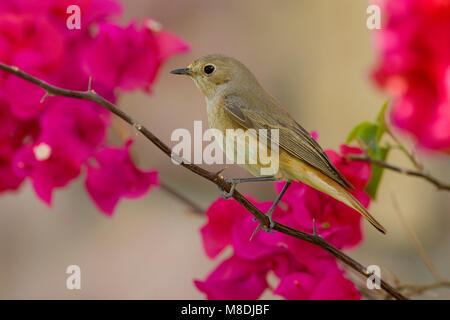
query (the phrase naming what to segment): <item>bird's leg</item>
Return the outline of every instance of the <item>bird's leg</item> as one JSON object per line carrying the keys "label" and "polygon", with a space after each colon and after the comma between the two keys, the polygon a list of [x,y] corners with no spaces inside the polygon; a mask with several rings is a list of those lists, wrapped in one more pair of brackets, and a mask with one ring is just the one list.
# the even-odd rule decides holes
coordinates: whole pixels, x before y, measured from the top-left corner
{"label": "bird's leg", "polygon": [[268,211],[266,212],[266,216],[268,216],[270,223],[269,222],[269,227],[265,227],[260,224],[258,226],[253,233],[250,239],[252,239],[255,234],[261,229],[264,231],[271,233],[275,223],[272,217],[273,212],[280,201],[284,194],[287,190],[291,183],[292,182],[287,181],[283,188]]}
{"label": "bird's leg", "polygon": [[221,197],[227,200],[233,195],[236,185],[241,183],[250,182],[272,181],[276,181],[278,180],[274,177],[271,176],[267,177],[262,177],[242,178],[225,178],[224,180],[232,185],[230,190],[229,192],[225,192],[225,191],[219,188],[221,192]]}

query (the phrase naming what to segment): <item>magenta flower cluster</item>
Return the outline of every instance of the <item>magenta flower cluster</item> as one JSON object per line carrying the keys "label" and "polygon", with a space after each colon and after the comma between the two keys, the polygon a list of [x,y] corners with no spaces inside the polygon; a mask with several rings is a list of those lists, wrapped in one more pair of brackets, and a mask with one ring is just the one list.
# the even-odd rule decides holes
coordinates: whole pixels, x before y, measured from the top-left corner
{"label": "magenta flower cluster", "polygon": [[[150,90],[161,65],[169,56],[188,50],[187,44],[168,31],[160,30],[155,22],[147,19],[139,27],[135,22],[123,27],[113,22],[121,13],[121,4],[112,0],[1,0],[0,5],[0,62],[15,66],[39,78],[58,86],[74,90],[87,90],[89,78],[93,79],[92,89],[114,103],[120,91],[139,89]],[[99,106],[87,101],[58,97],[48,97],[41,101],[45,94],[44,90],[15,76],[2,72],[0,78],[0,192],[18,189],[26,178],[30,180],[37,196],[50,206],[55,189],[66,186],[83,173],[87,174],[85,187],[92,199],[104,213],[111,215],[121,197],[132,198],[141,196],[158,183],[158,172],[137,169],[130,157],[131,140],[121,147],[108,146],[105,141],[107,130],[111,123],[111,115]],[[72,5],[78,5],[81,15],[81,29],[68,29],[66,22],[70,15],[66,9]]]}
{"label": "magenta flower cluster", "polygon": [[[208,222],[200,229],[205,251],[209,258],[214,259],[227,248],[232,247],[232,254],[227,258],[203,281],[195,281],[197,288],[204,293],[208,299],[258,299],[266,289],[287,299],[360,299],[360,295],[354,284],[344,276],[344,271],[339,268],[336,259],[319,247],[281,233],[270,234],[259,231],[250,242],[249,239],[257,225],[247,211],[235,201],[219,199],[212,204],[207,211]],[[354,210],[327,195],[299,182],[294,182],[283,197],[281,206],[276,209],[273,216],[276,221],[301,231],[313,233],[313,218],[316,223],[317,233],[330,243],[339,249],[346,249],[356,246],[362,241],[361,216]],[[354,195],[364,206],[369,207],[370,199],[364,189],[370,178],[371,172],[370,164],[359,161],[349,161],[344,157],[349,154],[360,154],[362,149],[341,145],[341,155],[332,150],[326,151],[331,160],[340,171],[355,187]],[[261,211],[266,212],[271,206],[271,202],[260,202],[250,199]],[[270,273],[280,280],[275,287],[271,286],[268,279]],[[284,182],[275,183],[276,192],[281,191]]]}
{"label": "magenta flower cluster", "polygon": [[391,118],[393,125],[412,136],[420,148],[442,152],[450,154],[450,1],[442,0],[380,0],[372,2],[383,6],[382,17],[383,27],[375,33],[375,46],[379,56],[379,60],[373,74],[376,83],[389,93],[394,102]]}

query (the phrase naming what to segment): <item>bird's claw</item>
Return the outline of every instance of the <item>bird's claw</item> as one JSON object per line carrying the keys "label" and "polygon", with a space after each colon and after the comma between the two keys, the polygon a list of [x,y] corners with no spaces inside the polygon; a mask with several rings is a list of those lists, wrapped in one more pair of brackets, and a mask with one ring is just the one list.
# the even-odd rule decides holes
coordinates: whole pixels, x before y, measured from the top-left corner
{"label": "bird's claw", "polygon": [[[273,220],[271,216],[268,216],[270,223],[269,222],[269,227],[266,227],[260,224],[260,226],[259,227],[264,231],[272,233],[274,233],[277,231],[272,231],[275,225],[275,221]],[[252,220],[255,222],[259,221],[258,220],[255,216]]]}
{"label": "bird's claw", "polygon": [[[269,225],[268,227],[260,223],[259,224],[251,235],[250,240],[250,242],[260,229],[261,230],[265,232],[273,234],[277,232],[273,230],[273,229],[275,225],[275,222],[270,215],[268,215],[269,221]],[[258,220],[255,218],[252,220],[256,222]]]}
{"label": "bird's claw", "polygon": [[265,232],[270,233],[275,233],[277,232],[272,229],[275,227],[275,222],[270,216],[269,219],[269,225],[268,227],[262,226],[260,225],[262,230]]}
{"label": "bird's claw", "polygon": [[225,178],[224,180],[229,183],[231,184],[231,188],[229,192],[227,192],[219,187],[219,189],[221,193],[221,197],[226,200],[230,199],[233,196],[235,188],[236,188],[236,183],[232,181],[229,181],[232,179],[229,179]]}

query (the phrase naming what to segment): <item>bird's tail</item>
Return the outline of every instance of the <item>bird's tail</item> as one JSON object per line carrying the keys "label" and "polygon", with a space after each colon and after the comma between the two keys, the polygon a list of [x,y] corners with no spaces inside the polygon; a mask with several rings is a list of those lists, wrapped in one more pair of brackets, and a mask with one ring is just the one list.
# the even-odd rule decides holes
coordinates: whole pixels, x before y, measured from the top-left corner
{"label": "bird's tail", "polygon": [[384,234],[386,233],[386,229],[377,221],[355,197],[343,186],[317,169],[297,159],[294,159],[290,156],[280,152],[280,163],[283,163],[282,180],[293,181],[301,181],[316,189],[329,195],[337,200],[342,202],[357,211],[373,225],[377,229]]}
{"label": "bird's tail", "polygon": [[385,235],[387,231],[368,211],[351,193],[346,190],[342,192],[341,193],[347,201],[340,200],[351,207],[357,211],[365,218],[377,229]]}

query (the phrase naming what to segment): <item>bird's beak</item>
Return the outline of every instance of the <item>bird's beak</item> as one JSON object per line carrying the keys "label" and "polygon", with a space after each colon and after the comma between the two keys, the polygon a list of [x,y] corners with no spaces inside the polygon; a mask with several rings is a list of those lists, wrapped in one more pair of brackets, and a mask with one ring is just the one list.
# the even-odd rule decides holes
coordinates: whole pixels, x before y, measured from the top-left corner
{"label": "bird's beak", "polygon": [[180,68],[182,69],[177,69],[170,71],[171,74],[184,75],[189,75],[191,74],[191,70],[188,68]]}

